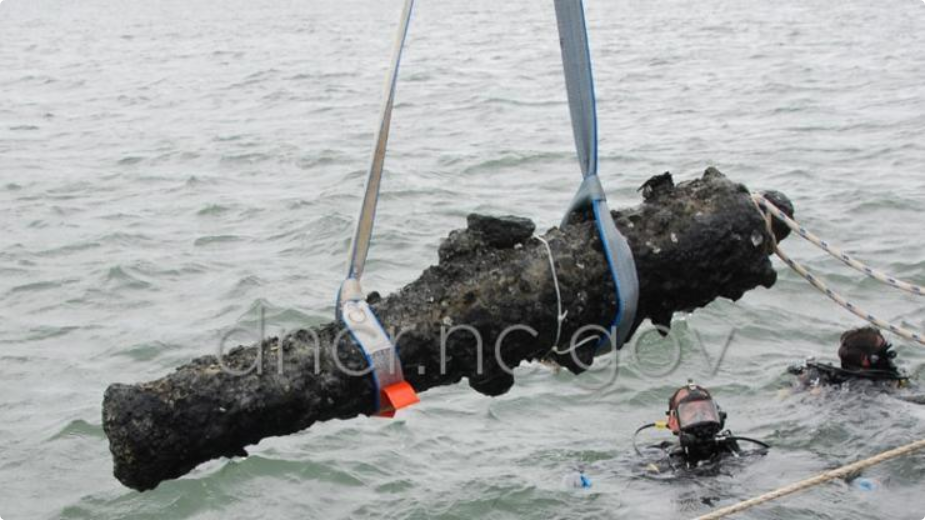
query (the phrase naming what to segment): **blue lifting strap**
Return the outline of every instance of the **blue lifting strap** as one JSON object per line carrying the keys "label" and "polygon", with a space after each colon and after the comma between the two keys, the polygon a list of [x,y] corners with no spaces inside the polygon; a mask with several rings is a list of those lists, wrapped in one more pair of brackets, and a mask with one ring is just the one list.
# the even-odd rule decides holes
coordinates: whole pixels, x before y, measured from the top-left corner
{"label": "blue lifting strap", "polygon": [[566,215],[563,226],[574,211],[591,207],[593,211],[599,233],[615,285],[617,310],[613,325],[617,328],[616,347],[620,348],[628,337],[634,323],[638,304],[639,288],[637,273],[632,251],[613,221],[598,175],[598,143],[596,106],[589,44],[582,0],[554,0],[572,124],[583,181]]}
{"label": "blue lifting strap", "polygon": [[391,339],[366,301],[361,285],[361,280],[369,250],[379,195],[400,62],[415,0],[406,0],[393,51],[389,73],[386,83],[380,121],[368,175],[364,197],[350,251],[348,274],[337,295],[336,310],[338,319],[343,321],[357,345],[361,348],[367,360],[375,386],[375,399],[374,408],[378,415],[391,417],[396,410],[418,402],[417,395],[404,378],[397,350]]}

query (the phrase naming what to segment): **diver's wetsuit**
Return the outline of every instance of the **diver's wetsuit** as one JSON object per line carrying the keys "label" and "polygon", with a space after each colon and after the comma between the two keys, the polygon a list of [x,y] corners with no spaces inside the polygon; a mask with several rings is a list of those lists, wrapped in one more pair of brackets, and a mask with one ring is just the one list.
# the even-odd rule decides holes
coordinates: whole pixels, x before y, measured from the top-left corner
{"label": "diver's wetsuit", "polygon": [[713,473],[719,470],[722,462],[729,458],[738,458],[749,455],[762,455],[767,452],[767,448],[743,451],[735,437],[724,431],[724,435],[719,436],[714,440],[699,446],[695,445],[683,448],[676,442],[667,441],[649,448],[662,450],[664,456],[657,459],[653,458],[646,464],[646,470],[651,473]]}
{"label": "diver's wetsuit", "polygon": [[800,386],[806,388],[814,388],[822,386],[839,386],[861,381],[865,381],[871,384],[888,389],[897,389],[908,388],[910,384],[909,376],[895,368],[887,370],[870,369],[862,370],[849,370],[825,363],[819,363],[811,360],[802,364],[789,367],[788,372],[797,376]]}

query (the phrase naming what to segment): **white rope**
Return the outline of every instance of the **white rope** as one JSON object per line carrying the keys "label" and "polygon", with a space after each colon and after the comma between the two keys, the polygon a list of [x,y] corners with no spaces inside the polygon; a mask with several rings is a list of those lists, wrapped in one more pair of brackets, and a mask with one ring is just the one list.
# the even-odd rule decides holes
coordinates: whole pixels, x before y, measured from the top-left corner
{"label": "white rope", "polygon": [[557,330],[555,342],[549,351],[558,355],[566,355],[588,343],[594,341],[600,341],[601,335],[592,335],[572,344],[570,347],[563,350],[559,348],[559,344],[561,337],[562,325],[568,314],[567,310],[563,311],[562,306],[561,292],[558,280],[556,268],[553,253],[549,244],[544,238],[536,235],[535,238],[542,242],[546,249],[557,298]]}
{"label": "white rope", "polygon": [[[817,289],[849,312],[879,328],[887,330],[905,339],[925,345],[925,337],[920,333],[888,322],[861,308],[830,288],[821,280],[812,274],[806,267],[792,259],[783,251],[775,240],[773,244],[775,253],[793,270],[801,276]],[[807,237],[809,233],[797,223],[788,217],[778,208],[765,198],[757,194],[753,196],[756,207],[761,214],[765,221],[772,239],[774,239],[771,219],[775,217],[783,221],[785,217],[799,229],[804,231],[796,231],[807,240],[814,241]],[[902,283],[911,287],[915,287],[890,277],[886,277],[894,282],[880,280],[894,287],[901,288],[897,283]],[[871,273],[861,270],[872,277],[876,277],[873,272],[880,273],[864,266],[866,269],[870,269]],[[825,243],[819,239],[813,235],[818,242]],[[832,248],[826,244],[828,252]]]}
{"label": "white rope", "polygon": [[925,295],[925,289],[921,286],[904,281],[869,266],[823,240],[792,219],[782,211],[760,194],[753,194],[753,199],[775,217],[801,236],[824,251],[851,267],[885,284],[904,291],[921,296]]}
{"label": "white rope", "polygon": [[803,266],[786,255],[779,247],[775,245],[775,252],[789,267],[799,274],[817,289],[841,306],[853,314],[879,328],[887,330],[905,339],[925,345],[925,339],[922,334],[888,322],[859,307],[846,299],[845,297],[829,288],[825,283],[811,273]]}
{"label": "white rope", "polygon": [[697,518],[696,520],[718,520],[747,510],[770,501],[811,488],[829,481],[850,476],[859,472],[869,467],[925,448],[925,438],[898,448],[887,451],[861,461],[832,470],[794,484],[789,485],[771,492],[715,511]]}
{"label": "white rope", "polygon": [[561,355],[569,351],[560,352],[558,347],[561,337],[562,325],[567,316],[568,311],[563,312],[562,307],[562,300],[553,253],[548,241],[538,235],[534,237],[542,242],[546,249],[557,299],[557,330],[555,342],[550,350]]}

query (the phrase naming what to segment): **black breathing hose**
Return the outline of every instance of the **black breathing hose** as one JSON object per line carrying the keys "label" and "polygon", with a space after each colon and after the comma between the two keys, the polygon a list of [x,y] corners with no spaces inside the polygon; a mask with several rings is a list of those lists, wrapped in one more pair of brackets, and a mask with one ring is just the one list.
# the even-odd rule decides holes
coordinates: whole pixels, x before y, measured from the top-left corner
{"label": "black breathing hose", "polygon": [[746,437],[736,436],[730,436],[724,438],[728,440],[748,442],[759,446],[765,449],[770,449],[771,447],[769,444],[762,441]]}
{"label": "black breathing hose", "polygon": [[634,449],[638,456],[645,457],[641,451],[638,447],[636,441],[638,434],[647,429],[656,427],[658,425],[655,423],[648,423],[638,428],[635,432],[633,436],[632,441]]}

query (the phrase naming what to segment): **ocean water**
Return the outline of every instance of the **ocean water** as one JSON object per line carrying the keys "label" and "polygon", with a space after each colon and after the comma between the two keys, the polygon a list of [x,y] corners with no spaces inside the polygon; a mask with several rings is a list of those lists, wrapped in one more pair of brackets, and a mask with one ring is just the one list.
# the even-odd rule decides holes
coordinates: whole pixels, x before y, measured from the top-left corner
{"label": "ocean water", "polygon": [[[654,342],[623,353],[615,381],[604,366],[578,378],[538,365],[523,365],[511,393],[490,400],[461,385],[426,392],[422,403],[390,421],[366,418],[320,424],[298,435],[264,440],[247,459],[215,461],[143,495],[115,481],[99,409],[107,384],[151,380],[197,356],[215,353],[221,335],[238,326],[253,330],[262,311],[271,333],[330,321],[368,158],[393,34],[400,8],[399,1],[165,0],[4,0],[0,6],[0,515],[5,519],[198,519],[305,518],[410,519],[689,518],[916,439],[925,432],[925,407],[881,395],[781,396],[787,366],[808,356],[832,359],[840,332],[860,324],[781,266],[778,286],[751,292],[738,302],[722,301],[675,322],[682,346],[680,366],[666,368],[667,343]],[[638,203],[636,188],[650,176],[670,169],[682,181],[712,165],[754,189],[779,189],[794,199],[801,222],[831,241],[904,279],[925,284],[925,4],[920,1],[810,0],[588,1],[587,6],[599,100],[602,176],[614,206]],[[551,1],[419,1],[403,62],[384,189],[365,287],[386,292],[399,288],[436,260],[438,241],[474,211],[531,217],[542,230],[557,223],[578,182]],[[683,480],[645,477],[632,453],[631,436],[637,425],[662,418],[669,393],[690,377],[713,389],[735,432],[773,443],[769,456],[728,466],[718,477]],[[918,519],[925,515],[925,456],[886,463],[864,473],[881,484],[874,492],[835,482],[751,511],[741,519]],[[785,248],[851,297],[899,324],[925,330],[924,301],[886,289],[791,238]],[[896,339],[902,365],[917,375],[925,364],[922,347]],[[588,490],[571,489],[562,482],[579,465],[594,482]]]}

